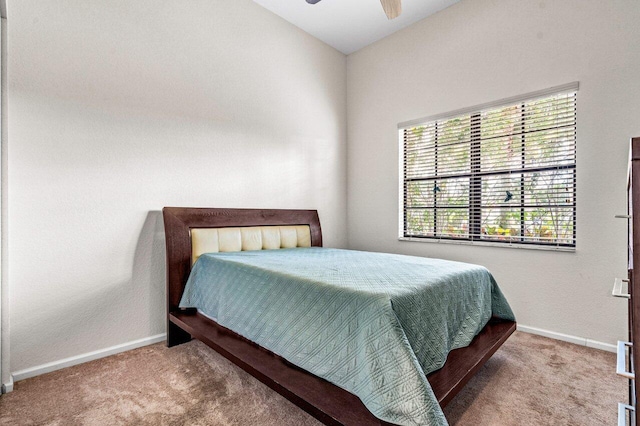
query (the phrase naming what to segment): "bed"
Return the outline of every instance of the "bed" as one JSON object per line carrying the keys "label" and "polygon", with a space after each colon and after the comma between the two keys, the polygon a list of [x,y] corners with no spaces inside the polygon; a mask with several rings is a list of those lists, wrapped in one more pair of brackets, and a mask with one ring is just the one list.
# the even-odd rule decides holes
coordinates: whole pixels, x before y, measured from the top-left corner
{"label": "bed", "polygon": [[[280,353],[283,347],[271,346],[269,339],[263,341],[240,327],[231,326],[232,330],[219,324],[234,324],[227,319],[235,314],[233,310],[220,317],[191,307],[181,308],[181,300],[190,298],[190,290],[184,291],[193,268],[193,275],[202,275],[203,264],[209,262],[216,270],[208,279],[216,279],[217,271],[232,281],[244,281],[239,287],[249,288],[254,272],[263,267],[262,263],[282,264],[283,257],[324,256],[329,253],[336,259],[352,257],[357,264],[365,254],[346,252],[333,252],[329,249],[322,249],[322,235],[317,212],[308,210],[218,209],[167,207],[163,210],[167,249],[167,281],[168,345],[173,346],[195,338],[203,342],[324,423],[338,425],[359,425],[409,423],[404,421],[389,423],[373,415],[362,401],[366,401],[372,407],[367,395],[359,394],[361,398],[295,365],[295,357],[284,358],[240,335],[247,335]],[[467,346],[449,351],[443,366],[425,377],[436,401],[442,408],[447,404],[515,329],[516,324],[509,315],[502,315],[503,319],[491,316]],[[273,296],[280,287],[253,287],[252,292],[266,291],[265,297]],[[302,275],[298,284],[315,288]],[[253,313],[254,323],[261,325],[259,314]],[[332,377],[332,381],[348,389],[350,387]],[[296,323],[292,323],[290,332],[296,336]],[[234,268],[241,270],[235,275],[228,275]],[[313,365],[309,369],[325,375]],[[270,250],[260,253],[260,249],[285,249]],[[243,295],[238,299],[245,300],[248,295]],[[296,275],[288,271],[285,276]],[[386,258],[392,263],[396,258]],[[431,424],[441,424],[436,420]]]}

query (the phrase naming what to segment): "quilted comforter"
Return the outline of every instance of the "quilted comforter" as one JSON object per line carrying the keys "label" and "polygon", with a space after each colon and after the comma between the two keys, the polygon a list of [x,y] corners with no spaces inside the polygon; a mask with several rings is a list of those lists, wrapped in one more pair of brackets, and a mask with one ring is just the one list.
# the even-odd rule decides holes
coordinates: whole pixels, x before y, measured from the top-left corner
{"label": "quilted comforter", "polygon": [[355,394],[375,416],[389,422],[402,425],[447,425],[446,420],[426,378],[427,374],[442,367],[450,350],[468,345],[492,316],[514,320],[514,315],[492,276],[484,267],[436,259],[377,253],[312,247],[304,248],[205,254],[195,263],[179,306],[197,308],[220,324],[283,357],[290,362]]}

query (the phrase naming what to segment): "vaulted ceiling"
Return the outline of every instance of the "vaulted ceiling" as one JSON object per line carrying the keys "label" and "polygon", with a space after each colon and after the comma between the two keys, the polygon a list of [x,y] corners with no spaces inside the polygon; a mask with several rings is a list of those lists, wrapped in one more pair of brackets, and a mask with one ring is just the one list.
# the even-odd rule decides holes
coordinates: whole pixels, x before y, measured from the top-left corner
{"label": "vaulted ceiling", "polygon": [[321,0],[316,5],[309,4],[304,0],[253,0],[257,3],[305,31],[346,54],[352,53],[403,28],[408,26],[459,1],[460,0],[402,0],[402,13],[399,17],[392,20],[388,20],[382,8],[380,0]]}

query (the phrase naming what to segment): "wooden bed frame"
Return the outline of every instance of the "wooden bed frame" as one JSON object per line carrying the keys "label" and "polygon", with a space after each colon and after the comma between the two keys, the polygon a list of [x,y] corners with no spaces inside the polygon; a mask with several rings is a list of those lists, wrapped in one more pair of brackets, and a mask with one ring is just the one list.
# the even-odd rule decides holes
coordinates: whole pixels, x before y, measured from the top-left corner
{"label": "wooden bed frame", "polygon": [[[325,424],[330,425],[390,425],[372,415],[356,396],[310,373],[295,366],[278,356],[191,309],[180,309],[179,305],[191,268],[191,228],[218,228],[260,226],[309,225],[311,233],[311,246],[322,247],[322,235],[317,211],[311,210],[224,209],[212,208],[188,208],[164,207],[163,212],[166,240],[167,268],[167,343],[169,347],[186,342],[194,338],[201,341]],[[493,318],[467,347],[451,351],[443,368],[427,376],[440,405],[444,407],[464,386],[516,329],[516,322]]]}

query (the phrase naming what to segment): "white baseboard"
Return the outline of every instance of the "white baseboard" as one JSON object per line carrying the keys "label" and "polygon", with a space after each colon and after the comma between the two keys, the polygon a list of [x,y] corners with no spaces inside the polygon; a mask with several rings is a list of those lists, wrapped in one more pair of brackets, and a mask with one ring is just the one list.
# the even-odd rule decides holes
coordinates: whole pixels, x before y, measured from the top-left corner
{"label": "white baseboard", "polygon": [[9,380],[7,383],[3,383],[0,390],[0,393],[9,393],[13,391],[13,385],[14,381],[12,376],[10,374]]}
{"label": "white baseboard", "polygon": [[[18,371],[12,373],[12,377],[13,381],[18,381],[72,366],[102,358],[119,353],[145,346],[163,341],[167,338],[165,333],[152,336],[107,348],[52,362],[38,366]],[[10,387],[13,388],[13,382]]]}
{"label": "white baseboard", "polygon": [[555,332],[519,324],[517,326],[517,330],[524,332],[554,339],[588,347],[615,353],[617,349],[615,345],[575,336]]}
{"label": "white baseboard", "polygon": [[[51,372],[64,368],[102,358],[119,353],[145,346],[166,340],[166,333],[157,335],[114,346],[100,350],[60,360],[23,370],[13,372],[8,383],[2,384],[2,393],[10,393],[13,389],[13,383],[22,380],[39,375]],[[571,343],[611,352],[616,352],[616,345],[605,343],[589,339],[518,324],[517,329],[520,331]]]}

